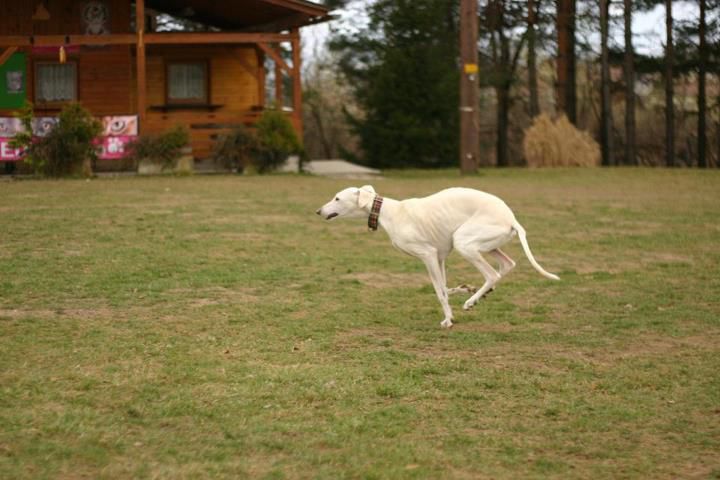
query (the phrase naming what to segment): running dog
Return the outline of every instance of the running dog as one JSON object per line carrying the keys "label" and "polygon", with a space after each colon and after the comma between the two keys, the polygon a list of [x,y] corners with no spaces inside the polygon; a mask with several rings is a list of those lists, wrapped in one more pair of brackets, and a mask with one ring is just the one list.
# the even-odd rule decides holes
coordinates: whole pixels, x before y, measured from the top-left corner
{"label": "running dog", "polygon": [[[464,310],[470,309],[484,296],[515,266],[515,262],[500,249],[517,234],[530,264],[547,279],[559,280],[558,276],[544,270],[534,258],[528,244],[525,231],[504,201],[494,195],[468,188],[449,188],[423,198],[399,201],[379,196],[371,185],[358,188],[347,188],[337,193],[333,199],[317,210],[317,214],[328,220],[344,217],[351,218],[368,217],[368,226],[372,231],[381,226],[386,230],[394,247],[423,261],[427,269],[435,291],[444,313],[443,328],[452,328],[453,315],[448,300],[448,295],[462,291],[474,292],[464,304]],[[453,249],[480,271],[486,282],[476,291],[466,286],[448,289],[446,283],[445,260]],[[483,257],[487,253],[499,262],[499,270],[495,270]]]}

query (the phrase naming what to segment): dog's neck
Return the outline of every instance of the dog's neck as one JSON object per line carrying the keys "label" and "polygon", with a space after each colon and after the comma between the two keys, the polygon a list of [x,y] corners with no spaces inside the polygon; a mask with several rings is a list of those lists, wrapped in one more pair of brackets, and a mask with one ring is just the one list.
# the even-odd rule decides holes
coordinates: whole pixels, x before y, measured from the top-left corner
{"label": "dog's neck", "polygon": [[376,195],[373,201],[372,207],[371,207],[368,219],[368,229],[375,232],[378,228],[380,212],[383,204],[383,199],[380,195]]}
{"label": "dog's neck", "polygon": [[[377,208],[378,211],[375,229],[372,229],[371,218],[368,216],[368,226],[372,231],[382,227],[392,237],[391,232],[393,223],[393,219],[397,213],[398,208],[402,202],[387,197],[383,197],[375,196],[381,199],[381,203]],[[366,208],[370,216],[376,203],[375,201],[374,201],[372,205]]]}

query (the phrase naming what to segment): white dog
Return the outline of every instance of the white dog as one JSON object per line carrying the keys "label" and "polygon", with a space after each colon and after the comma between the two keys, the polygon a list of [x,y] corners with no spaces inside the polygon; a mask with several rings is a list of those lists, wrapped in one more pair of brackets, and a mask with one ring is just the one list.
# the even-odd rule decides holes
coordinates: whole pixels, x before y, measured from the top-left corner
{"label": "white dog", "polygon": [[[465,188],[450,188],[424,198],[399,201],[378,196],[372,186],[367,185],[360,188],[348,188],[337,193],[335,198],[315,212],[328,220],[341,217],[368,217],[368,225],[371,230],[377,230],[378,224],[386,230],[394,246],[405,253],[419,258],[425,263],[437,296],[442,306],[445,318],[440,325],[445,328],[452,327],[453,314],[448,302],[448,294],[463,291],[474,292],[464,305],[465,310],[472,308],[482,297],[492,290],[499,280],[515,266],[515,262],[499,249],[518,234],[525,253],[533,267],[548,279],[559,280],[557,276],[546,271],[536,262],[530,250],[524,228],[519,224],[510,208],[500,198],[481,191]],[[445,260],[454,248],[480,271],[486,281],[477,292],[465,286],[448,290],[446,283]],[[488,253],[500,263],[498,272],[483,258],[482,253]]]}

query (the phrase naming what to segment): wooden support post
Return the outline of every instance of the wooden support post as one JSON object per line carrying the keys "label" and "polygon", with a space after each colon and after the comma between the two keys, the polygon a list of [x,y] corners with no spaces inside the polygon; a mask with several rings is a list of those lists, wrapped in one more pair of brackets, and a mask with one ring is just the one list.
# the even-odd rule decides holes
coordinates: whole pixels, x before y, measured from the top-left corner
{"label": "wooden support post", "polygon": [[274,64],[275,66],[275,97],[276,107],[280,109],[284,107],[283,79],[283,70],[281,64],[275,60]]}
{"label": "wooden support post", "polygon": [[291,31],[292,39],[292,54],[293,58],[292,62],[293,90],[293,115],[295,118],[295,123],[298,137],[302,143],[303,135],[302,110],[302,95],[301,72],[301,45],[299,29],[294,27]]}
{"label": "wooden support post", "polygon": [[290,74],[292,73],[292,69],[289,67],[280,54],[276,49],[269,45],[265,43],[258,43],[258,46],[268,55],[269,55],[278,66]]}
{"label": "wooden support post", "polygon": [[137,91],[137,109],[139,120],[139,130],[141,134],[144,129],[147,107],[146,65],[146,53],[144,40],[145,20],[145,9],[144,0],[136,0],[136,33],[137,37],[136,50],[136,69]]}
{"label": "wooden support post", "polygon": [[263,52],[260,48],[256,48],[256,53],[258,69],[257,81],[258,83],[258,105],[265,107],[265,101],[266,93],[265,86],[266,80],[265,61],[265,57]]}
{"label": "wooden support post", "polygon": [[1,54],[0,55],[0,67],[17,51],[17,47],[9,47]]}
{"label": "wooden support post", "polygon": [[275,65],[275,98],[278,108],[284,107],[283,88],[283,71],[287,72],[290,75],[292,75],[293,70],[289,67],[280,54],[272,45],[260,42],[257,45],[265,54],[272,58]]}

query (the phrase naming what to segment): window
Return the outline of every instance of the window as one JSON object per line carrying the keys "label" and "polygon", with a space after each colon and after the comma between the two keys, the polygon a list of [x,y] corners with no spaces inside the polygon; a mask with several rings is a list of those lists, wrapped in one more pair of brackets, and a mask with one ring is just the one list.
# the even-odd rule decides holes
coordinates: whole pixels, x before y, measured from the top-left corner
{"label": "window", "polygon": [[190,63],[170,63],[167,67],[167,103],[171,104],[184,103],[190,103],[201,104],[208,103],[208,95],[207,64],[203,62],[194,62]]}
{"label": "window", "polygon": [[36,63],[35,74],[35,102],[41,104],[67,102],[77,100],[77,65],[71,62],[62,64],[54,62],[43,62],[41,63]]}

